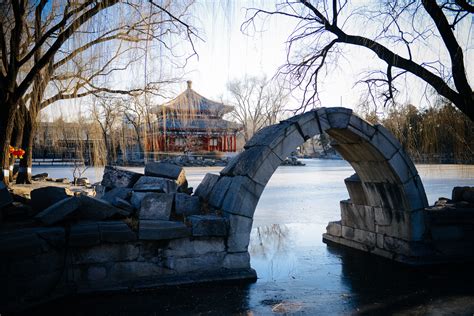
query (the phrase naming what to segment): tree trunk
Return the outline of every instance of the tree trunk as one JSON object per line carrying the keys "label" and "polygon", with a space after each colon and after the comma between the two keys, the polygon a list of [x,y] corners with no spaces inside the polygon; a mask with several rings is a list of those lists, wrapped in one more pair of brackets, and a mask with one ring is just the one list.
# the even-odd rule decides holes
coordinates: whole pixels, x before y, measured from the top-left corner
{"label": "tree trunk", "polygon": [[[22,115],[24,109],[23,106],[15,112],[15,120],[12,133],[10,145],[16,148],[17,148],[21,146],[22,139],[23,135],[23,131],[24,121]],[[9,169],[10,171],[9,180],[11,183],[14,179],[14,173],[13,169],[16,158],[12,156],[9,159]]]}
{"label": "tree trunk", "polygon": [[9,147],[13,130],[14,124],[14,117],[16,110],[16,106],[9,104],[3,104],[0,111],[0,164],[2,168],[2,180],[7,186],[9,183]]}
{"label": "tree trunk", "polygon": [[20,161],[20,166],[18,176],[16,180],[16,184],[31,184],[31,180],[32,174],[31,175],[33,147],[34,138],[37,128],[36,117],[35,113],[31,113],[30,110],[24,117],[24,125],[22,143],[22,147],[25,151],[24,157]]}

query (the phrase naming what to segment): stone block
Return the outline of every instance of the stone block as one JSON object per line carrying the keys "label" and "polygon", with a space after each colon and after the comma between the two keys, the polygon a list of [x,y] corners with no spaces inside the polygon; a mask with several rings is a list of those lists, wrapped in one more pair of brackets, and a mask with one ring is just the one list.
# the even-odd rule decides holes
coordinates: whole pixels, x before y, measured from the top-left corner
{"label": "stone block", "polygon": [[215,215],[194,215],[187,218],[187,219],[192,225],[192,236],[227,236],[227,223],[226,219]]}
{"label": "stone block", "polygon": [[342,230],[341,221],[332,221],[334,222],[329,222],[326,228],[327,235],[328,234],[332,236],[339,237],[343,236],[342,235]]}
{"label": "stone block", "polygon": [[372,207],[363,205],[357,205],[349,202],[349,200],[344,200],[340,202],[341,214],[341,222],[343,226],[346,226],[360,229],[375,232],[375,222],[374,211]]}
{"label": "stone block", "polygon": [[[415,167],[409,158],[404,155],[406,155],[403,151],[398,151],[388,162],[392,168],[399,178],[401,183],[405,183],[412,178],[417,175],[417,171]],[[410,161],[410,163],[406,162]]]}
{"label": "stone block", "polygon": [[462,187],[454,187],[452,191],[452,200],[453,202],[457,202],[466,201],[470,203],[474,203],[474,187],[464,186]]}
{"label": "stone block", "polygon": [[227,243],[227,251],[231,253],[238,252],[247,252],[250,239],[250,234],[252,227],[253,219],[251,218],[245,217],[224,212],[224,216],[229,222],[229,229]]}
{"label": "stone block", "polygon": [[384,157],[384,158],[388,160],[392,158],[395,153],[401,148],[399,141],[395,138],[391,132],[381,125],[375,123],[376,132],[373,136],[371,141],[372,143]]}
{"label": "stone block", "polygon": [[277,144],[273,147],[271,147],[272,151],[283,161],[294,151],[306,141],[301,134],[295,126],[294,124],[286,129],[284,138]]}
{"label": "stone block", "polygon": [[30,194],[31,200],[31,204],[35,212],[39,212],[44,210],[50,206],[62,200],[70,197],[73,195],[71,191],[66,188],[50,186],[48,187],[44,187],[32,190]]}
{"label": "stone block", "polygon": [[349,125],[353,127],[365,135],[370,139],[375,134],[376,130],[371,124],[357,116],[357,115],[352,114],[349,121]]}
{"label": "stone block", "polygon": [[219,179],[219,176],[215,174],[207,173],[204,178],[198,186],[195,191],[194,195],[199,197],[202,200],[207,201],[215,185]]}
{"label": "stone block", "polygon": [[122,261],[132,261],[137,259],[139,254],[139,249],[137,245],[131,243],[117,244],[112,244],[104,243],[93,247],[85,248],[74,251],[73,258],[75,264],[92,264],[113,262]]}
{"label": "stone block", "polygon": [[342,227],[342,237],[347,239],[361,243],[370,247],[375,247],[376,245],[376,234],[373,232],[371,232],[359,229],[343,226]]}
{"label": "stone block", "polygon": [[225,196],[229,188],[232,181],[232,177],[223,176],[222,177],[221,176],[215,185],[214,185],[213,189],[210,193],[209,198],[209,204],[214,207],[218,209],[220,209]]}
{"label": "stone block", "polygon": [[99,220],[103,220],[114,217],[126,217],[130,214],[128,212],[116,207],[108,202],[100,199],[98,199],[84,195],[81,195],[78,197],[80,205],[75,215],[80,219],[85,220],[91,220],[95,221]]}
{"label": "stone block", "polygon": [[253,217],[254,212],[261,194],[263,192],[264,186],[259,184],[244,176],[234,176],[226,193],[222,203],[222,210],[229,213],[249,217]]}
{"label": "stone block", "polygon": [[159,220],[141,220],[139,224],[139,240],[166,240],[187,237],[191,235],[190,230],[184,223],[178,222],[167,221]]}
{"label": "stone block", "polygon": [[165,260],[165,266],[179,273],[184,273],[196,271],[200,272],[213,271],[222,268],[223,263],[225,255],[225,251],[220,253],[208,253],[207,255],[187,258],[175,257],[167,257]]}
{"label": "stone block", "polygon": [[364,135],[360,135],[360,133],[354,129],[344,128],[346,129],[341,129],[331,128],[326,131],[327,134],[331,136],[331,138],[337,142],[339,144],[346,144],[350,145],[355,144],[359,144],[367,141],[368,140],[363,138]]}
{"label": "stone block", "polygon": [[31,257],[40,253],[41,253],[47,249],[46,243],[36,234],[36,229],[25,229],[23,230],[17,230],[13,232],[4,233],[0,234],[0,257],[4,258],[21,257]]}
{"label": "stone block", "polygon": [[411,254],[410,247],[409,243],[406,241],[401,239],[388,236],[384,236],[384,244],[383,248],[386,250],[400,254],[410,255]]}
{"label": "stone block", "polygon": [[70,216],[78,210],[80,206],[80,202],[78,198],[74,197],[70,197],[63,199],[56,203],[50,206],[36,215],[35,219],[46,225],[51,225],[66,219],[66,218]]}
{"label": "stone block", "polygon": [[113,204],[116,198],[120,198],[126,200],[127,200],[131,197],[132,193],[132,189],[130,188],[116,187],[104,193],[100,199],[101,199]]}
{"label": "stone block", "polygon": [[233,158],[225,168],[221,171],[221,175],[228,176],[247,176],[251,178],[255,181],[265,186],[273,173],[280,165],[282,161],[276,154],[274,154],[270,148],[266,146],[255,146],[245,150],[244,152]]}
{"label": "stone block", "polygon": [[8,189],[4,183],[0,181],[0,209],[3,207],[8,205],[12,203],[13,201],[13,199]]}
{"label": "stone block", "polygon": [[397,210],[408,210],[409,206],[407,201],[405,198],[406,196],[403,188],[396,184],[390,183],[379,183],[365,182],[364,187],[368,203],[371,206],[386,208]]}
{"label": "stone block", "polygon": [[133,241],[137,239],[136,234],[131,230],[127,224],[122,221],[107,221],[103,222],[99,222],[99,228],[101,241],[106,242],[124,242]]}
{"label": "stone block", "polygon": [[122,281],[125,280],[135,280],[138,278],[152,277],[156,277],[173,274],[174,272],[161,266],[160,264],[147,262],[138,262],[134,261],[132,262],[117,262],[111,267],[110,274],[112,280]]}
{"label": "stone block", "polygon": [[145,176],[161,177],[174,180],[180,186],[186,183],[186,179],[185,172],[183,168],[174,164],[157,162],[150,162],[145,165]]}
{"label": "stone block", "polygon": [[230,253],[226,254],[223,263],[223,267],[227,269],[249,269],[250,267],[250,256],[248,252],[243,252],[239,253]]}
{"label": "stone block", "polygon": [[339,107],[332,107],[330,108],[326,108],[325,110],[328,122],[331,128],[340,129],[344,129],[348,126],[350,118],[352,114],[352,110],[347,108]]}
{"label": "stone block", "polygon": [[69,240],[69,246],[74,247],[87,247],[96,245],[100,243],[100,238],[99,227],[98,222],[89,222],[87,223],[82,223],[76,224],[71,226]]}
{"label": "stone block", "polygon": [[159,193],[147,194],[144,198],[143,198],[139,212],[139,220],[169,220],[170,218],[173,202],[173,194]]}
{"label": "stone block", "polygon": [[143,176],[137,181],[133,187],[133,191],[148,191],[152,192],[171,193],[175,193],[177,190],[177,185],[175,181],[169,179],[147,176]]}
{"label": "stone block", "polygon": [[209,253],[217,253],[225,251],[225,246],[223,238],[205,238],[196,239],[182,238],[180,239],[175,239],[170,241],[167,248],[164,252],[164,256],[167,257],[173,256],[174,257],[192,257],[205,255]]}
{"label": "stone block", "polygon": [[395,211],[388,208],[378,207],[374,207],[374,209],[375,223],[380,226],[384,226],[391,225],[392,221],[392,214],[393,212],[397,212],[396,216],[397,214],[398,216],[398,211]]}
{"label": "stone block", "polygon": [[126,170],[121,168],[109,166],[105,166],[103,177],[101,184],[108,188],[114,188],[118,187],[131,188],[138,180],[142,175],[138,173]]}
{"label": "stone block", "polygon": [[380,234],[376,234],[376,247],[382,249],[384,249],[384,235]]}
{"label": "stone block", "polygon": [[364,189],[361,181],[357,173],[356,173],[351,176],[345,179],[344,180],[347,189],[349,194],[350,199],[353,204],[362,205],[368,205],[368,203]]}
{"label": "stone block", "polygon": [[392,210],[391,212],[392,220],[390,225],[376,225],[376,232],[380,234],[384,234],[390,237],[394,237],[408,241],[418,241],[422,240],[425,233],[424,211],[420,210],[416,211],[398,211]]}
{"label": "stone block", "polygon": [[37,235],[42,239],[46,241],[46,243],[55,248],[60,248],[64,246],[65,244],[65,229],[62,227],[45,227],[43,228],[39,228],[35,229]]}
{"label": "stone block", "polygon": [[191,196],[187,194],[183,193],[177,193],[175,194],[174,205],[174,209],[176,213],[177,214],[186,216],[195,215],[199,214],[201,210],[201,206],[200,201],[198,196]]}
{"label": "stone block", "polygon": [[429,206],[423,184],[422,183],[421,178],[417,175],[408,181],[407,183],[403,184],[403,189],[407,202],[406,202],[411,210],[416,210],[423,209]]}
{"label": "stone block", "polygon": [[135,209],[139,210],[141,206],[141,203],[144,197],[149,194],[153,194],[149,192],[132,192],[132,195],[130,201],[132,205]]}

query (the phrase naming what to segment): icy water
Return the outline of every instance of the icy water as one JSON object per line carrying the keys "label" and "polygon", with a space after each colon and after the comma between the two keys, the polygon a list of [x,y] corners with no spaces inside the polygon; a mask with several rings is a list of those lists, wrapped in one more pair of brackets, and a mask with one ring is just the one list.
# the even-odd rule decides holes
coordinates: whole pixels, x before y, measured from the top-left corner
{"label": "icy water", "polygon": [[[346,161],[320,160],[305,160],[306,167],[279,167],[266,187],[256,210],[250,246],[251,264],[258,274],[258,282],[251,284],[215,284],[203,286],[191,286],[138,293],[87,296],[65,299],[42,306],[34,313],[65,313],[74,315],[91,314],[104,315],[160,315],[164,314],[247,315],[288,314],[322,315],[372,314],[379,315],[394,314],[407,315],[474,315],[474,276],[470,265],[411,268],[353,250],[328,246],[320,239],[328,222],[340,219],[339,200],[349,198],[343,180],[354,172]],[[453,186],[474,185],[474,166],[444,165],[418,165],[417,169],[423,181],[430,205],[440,196],[450,197]],[[219,173],[220,168],[186,168],[189,185],[196,187],[207,172]],[[35,168],[34,173],[47,172],[54,177],[71,176],[69,168],[43,168]],[[86,174],[93,181],[99,181],[102,172],[89,169]],[[131,168],[140,171],[144,168]]]}

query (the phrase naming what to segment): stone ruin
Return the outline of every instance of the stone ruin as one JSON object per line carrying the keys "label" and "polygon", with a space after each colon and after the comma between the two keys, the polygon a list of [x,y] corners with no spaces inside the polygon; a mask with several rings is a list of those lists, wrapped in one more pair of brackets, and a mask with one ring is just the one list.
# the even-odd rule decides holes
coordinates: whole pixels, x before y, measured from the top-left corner
{"label": "stone ruin", "polygon": [[249,255],[232,253],[227,246],[228,220],[220,213],[208,206],[203,197],[209,194],[207,184],[214,175],[209,174],[193,195],[188,185],[184,170],[176,165],[152,162],[146,165],[144,175],[115,167],[107,166],[100,186],[96,187],[97,195],[93,197],[84,194],[72,195],[67,189],[58,187],[46,187],[33,190],[31,194],[35,215],[34,222],[21,229],[2,230],[0,240],[1,310],[15,310],[19,307],[67,294],[114,290],[135,290],[187,283],[241,279],[256,280],[256,274],[249,264]]}
{"label": "stone ruin", "polygon": [[[48,201],[41,205],[34,224],[20,229],[2,230],[0,237],[0,256],[8,259],[0,261],[1,293],[0,303],[3,308],[16,307],[66,294],[118,290],[137,290],[172,284],[229,280],[256,280],[255,271],[251,269],[248,248],[254,213],[259,199],[272,174],[294,150],[308,139],[324,132],[331,136],[333,147],[357,172],[345,180],[349,198],[340,202],[341,221],[330,222],[322,241],[346,246],[405,263],[420,264],[474,260],[474,213],[473,188],[455,188],[451,199],[440,199],[435,206],[429,207],[421,180],[414,165],[397,140],[381,125],[371,125],[345,108],[318,108],[260,130],[245,146],[245,151],[233,158],[219,174],[207,174],[194,193],[187,186],[184,171],[178,166],[153,162],[145,166],[145,175],[107,166],[96,199],[83,195],[72,197],[65,192],[50,194],[54,187],[32,192],[32,196],[43,197]],[[6,193],[0,187],[0,197]]]}

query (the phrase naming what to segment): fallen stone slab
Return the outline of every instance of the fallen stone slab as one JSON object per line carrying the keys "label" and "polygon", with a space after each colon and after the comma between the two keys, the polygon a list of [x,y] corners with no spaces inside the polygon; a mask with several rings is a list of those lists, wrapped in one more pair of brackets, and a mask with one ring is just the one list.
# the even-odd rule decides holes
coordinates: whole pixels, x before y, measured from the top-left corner
{"label": "fallen stone slab", "polygon": [[176,193],[174,202],[176,214],[181,215],[187,216],[194,215],[198,215],[200,212],[201,208],[200,201],[198,196],[191,196],[184,193]]}
{"label": "fallen stone slab", "polygon": [[145,165],[145,176],[161,177],[164,178],[175,180],[179,187],[186,183],[186,179],[185,172],[183,168],[174,164],[157,162],[150,162]]}
{"label": "fallen stone slab", "polygon": [[49,176],[48,173],[39,173],[41,174],[36,174],[32,176],[32,180],[39,181],[44,181]]}
{"label": "fallen stone slab", "polygon": [[75,197],[70,197],[63,199],[47,208],[36,215],[35,219],[46,225],[52,225],[65,219],[79,209],[80,205],[79,198]]}
{"label": "fallen stone slab", "polygon": [[170,218],[173,202],[173,194],[159,193],[152,193],[148,194],[142,199],[139,214],[139,220],[169,220]]}
{"label": "fallen stone slab", "polygon": [[137,239],[136,234],[131,230],[127,224],[122,221],[106,221],[104,222],[99,222],[99,226],[100,236],[101,241],[110,242],[122,242],[133,241]]}
{"label": "fallen stone slab", "polygon": [[214,215],[193,215],[186,218],[192,225],[192,236],[227,236],[227,222],[224,218]]}
{"label": "fallen stone slab", "polygon": [[101,199],[106,201],[112,204],[116,197],[126,200],[130,198],[132,193],[132,189],[130,188],[116,187],[104,193],[100,198]]}
{"label": "fallen stone slab", "polygon": [[191,235],[190,229],[183,223],[179,222],[168,221],[158,220],[141,220],[139,224],[139,240],[166,240],[187,237]]}
{"label": "fallen stone slab", "polygon": [[100,239],[99,224],[98,222],[88,222],[84,223],[79,223],[71,226],[69,240],[69,246],[74,247],[87,247],[96,245],[100,243]]}
{"label": "fallen stone slab", "polygon": [[115,187],[131,188],[135,184],[142,175],[138,173],[126,170],[118,167],[106,166],[104,172],[103,178],[101,184],[108,188],[117,188]]}
{"label": "fallen stone slab", "polygon": [[2,182],[0,182],[0,208],[1,208],[12,203],[13,201],[13,199],[5,184]]}
{"label": "fallen stone slab", "polygon": [[80,205],[75,215],[80,219],[87,220],[102,220],[114,217],[126,217],[130,215],[130,213],[122,209],[116,207],[109,202],[84,195],[78,197]]}
{"label": "fallen stone slab", "polygon": [[32,190],[30,194],[31,198],[31,204],[34,211],[39,212],[44,210],[54,204],[64,199],[71,197],[73,194],[69,189],[60,187],[50,186],[46,186],[48,187],[44,187]]}
{"label": "fallen stone slab", "polygon": [[142,176],[135,184],[133,187],[133,191],[142,191],[140,192],[146,191],[151,192],[174,193],[177,191],[177,185],[175,181],[169,179],[147,176]]}

